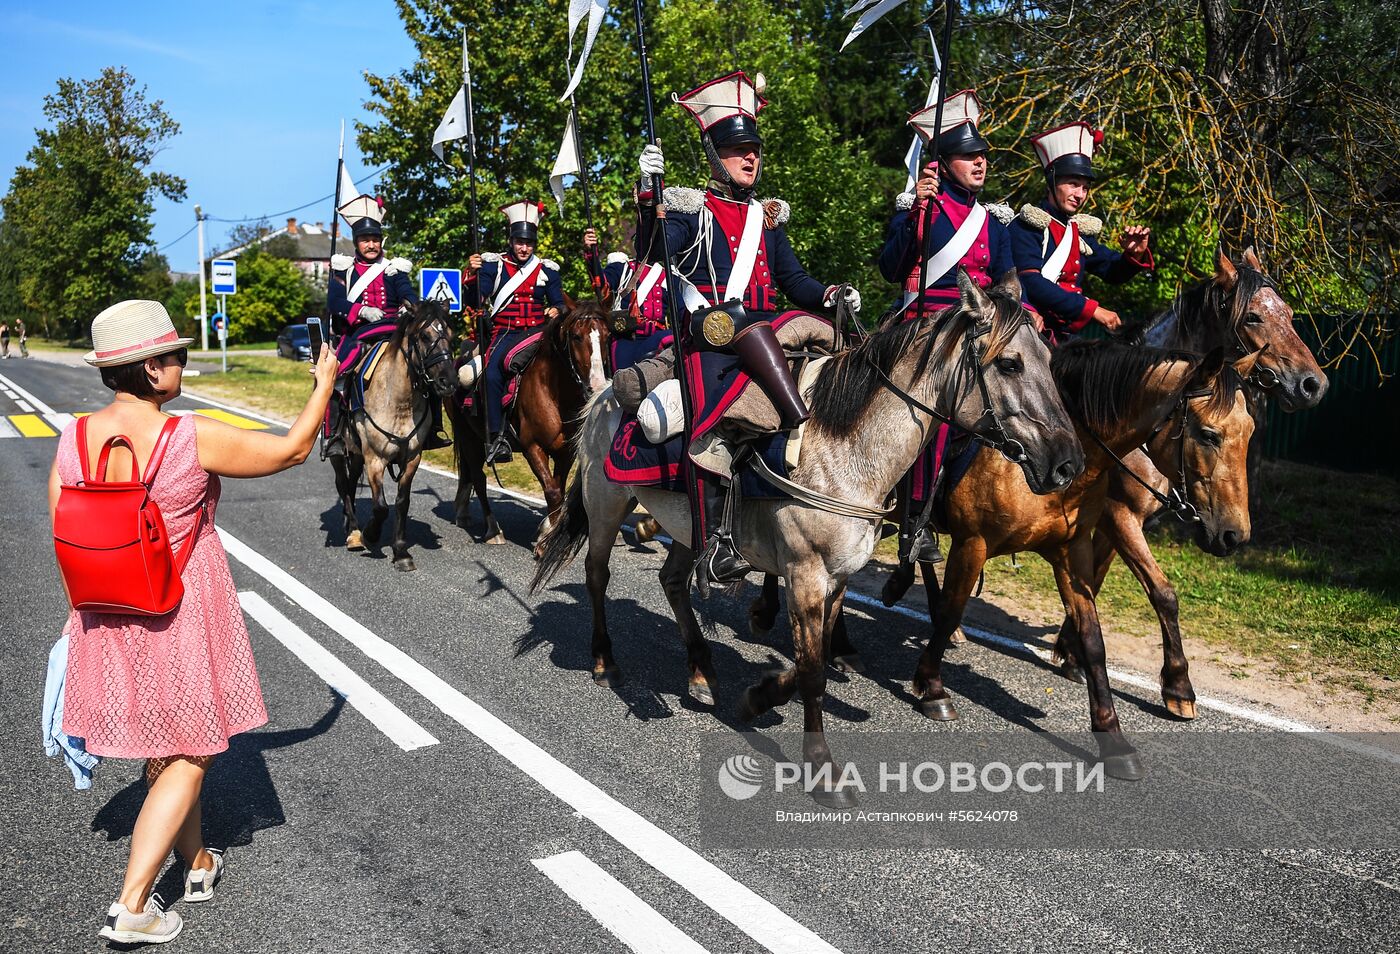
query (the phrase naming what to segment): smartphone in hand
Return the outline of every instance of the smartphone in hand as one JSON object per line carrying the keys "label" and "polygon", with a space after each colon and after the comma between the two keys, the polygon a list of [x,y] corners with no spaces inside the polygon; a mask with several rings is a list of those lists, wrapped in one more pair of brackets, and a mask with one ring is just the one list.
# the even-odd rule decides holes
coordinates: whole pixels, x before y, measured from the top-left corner
{"label": "smartphone in hand", "polygon": [[319,360],[321,350],[325,342],[321,320],[317,316],[306,319],[306,323],[310,344],[310,359],[313,364]]}

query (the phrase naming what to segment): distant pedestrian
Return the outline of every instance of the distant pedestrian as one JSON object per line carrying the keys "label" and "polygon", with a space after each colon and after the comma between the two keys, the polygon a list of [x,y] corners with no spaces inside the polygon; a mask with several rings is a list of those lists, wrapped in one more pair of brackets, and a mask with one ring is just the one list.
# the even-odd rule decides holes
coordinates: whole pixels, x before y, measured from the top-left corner
{"label": "distant pedestrian", "polygon": [[21,357],[26,358],[30,356],[27,347],[27,330],[24,321],[17,318],[16,323],[16,334],[17,334]]}
{"label": "distant pedestrian", "polygon": [[10,330],[6,321],[0,320],[0,358],[7,359],[10,357],[9,351],[10,341]]}
{"label": "distant pedestrian", "polygon": [[[65,630],[69,640],[62,732],[85,740],[87,750],[98,757],[144,758],[148,793],[134,827],[128,864],[119,898],[109,907],[100,937],[123,943],[165,943],[183,928],[179,914],[167,912],[152,898],[152,888],[173,847],[186,867],[184,900],[209,900],[225,868],[222,855],[203,846],[200,793],[212,757],[226,750],[231,736],[263,725],[267,719],[248,635],[224,550],[212,525],[222,477],[266,476],[299,464],[308,456],[332,392],[338,362],[328,347],[311,371],[316,376],[313,394],[286,436],[239,429],[202,416],[179,417],[149,494],[161,511],[177,553],[199,526],[183,576],[184,596],[176,610],[158,617],[72,611]],[[123,301],[104,310],[92,323],[94,350],[85,357],[115,394],[112,403],[88,417],[86,454],[93,461],[109,437],[127,434],[135,450],[114,447],[107,474],[109,480],[130,480],[134,456],[144,474],[159,434],[170,417],[162,408],[179,395],[191,339],[179,337],[163,304],[150,301]],[[52,520],[62,485],[77,484],[82,474],[75,422],[63,431],[49,482],[49,507]]]}

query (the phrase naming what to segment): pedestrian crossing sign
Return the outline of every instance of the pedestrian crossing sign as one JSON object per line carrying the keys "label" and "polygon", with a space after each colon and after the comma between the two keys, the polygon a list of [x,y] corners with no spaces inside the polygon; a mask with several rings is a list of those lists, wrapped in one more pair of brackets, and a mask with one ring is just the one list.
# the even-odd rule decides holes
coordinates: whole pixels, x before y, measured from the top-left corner
{"label": "pedestrian crossing sign", "polygon": [[461,293],[461,269],[425,267],[420,270],[420,298],[447,303],[451,312],[460,312],[462,308]]}

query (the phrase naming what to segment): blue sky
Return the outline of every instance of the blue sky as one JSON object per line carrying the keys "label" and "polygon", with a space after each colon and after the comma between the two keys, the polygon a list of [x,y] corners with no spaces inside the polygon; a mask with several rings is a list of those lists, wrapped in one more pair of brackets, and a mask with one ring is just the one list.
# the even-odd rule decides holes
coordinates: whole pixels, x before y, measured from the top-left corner
{"label": "blue sky", "polygon": [[[45,124],[41,103],[60,77],[93,78],[107,65],[123,65],[181,126],[181,132],[156,159],[156,167],[186,179],[189,197],[182,203],[157,200],[153,237],[176,271],[195,271],[197,258],[195,233],[173,242],[194,224],[193,204],[199,203],[210,217],[233,219],[280,212],[325,196],[333,190],[339,121],[346,119],[346,161],[355,179],[370,172],[354,143],[353,121],[371,119],[362,106],[368,94],[364,71],[382,75],[411,66],[415,54],[390,0],[326,2],[169,2],[95,3],[84,0],[62,4],[0,0],[0,28],[5,50],[0,67],[0,190],[8,190],[9,180],[34,143],[34,130]],[[300,221],[331,221],[330,199],[293,213]],[[231,224],[209,221],[207,243],[219,247]]]}

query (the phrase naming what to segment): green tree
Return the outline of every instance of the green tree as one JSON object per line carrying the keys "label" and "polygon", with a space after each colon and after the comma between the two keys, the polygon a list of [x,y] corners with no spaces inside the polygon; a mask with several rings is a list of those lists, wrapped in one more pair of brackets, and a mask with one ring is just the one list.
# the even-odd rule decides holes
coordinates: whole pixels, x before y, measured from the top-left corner
{"label": "green tree", "polygon": [[284,325],[303,319],[312,298],[311,291],[300,269],[288,261],[252,248],[238,257],[238,293],[228,300],[229,328],[229,341],[242,343],[264,341],[274,338]]}
{"label": "green tree", "polygon": [[59,79],[56,92],[45,97],[44,112],[52,127],[36,130],[36,143],[11,179],[9,192],[3,201],[5,219],[18,231],[18,284],[21,301],[40,315],[48,328],[80,337],[94,314],[113,301],[133,295],[140,284],[143,253],[151,248],[150,235],[154,197],[183,200],[186,184],[180,178],[151,168],[160,146],[178,133],[179,126],[164,110],[160,100],[151,101],[124,68],[108,67],[94,80]]}

